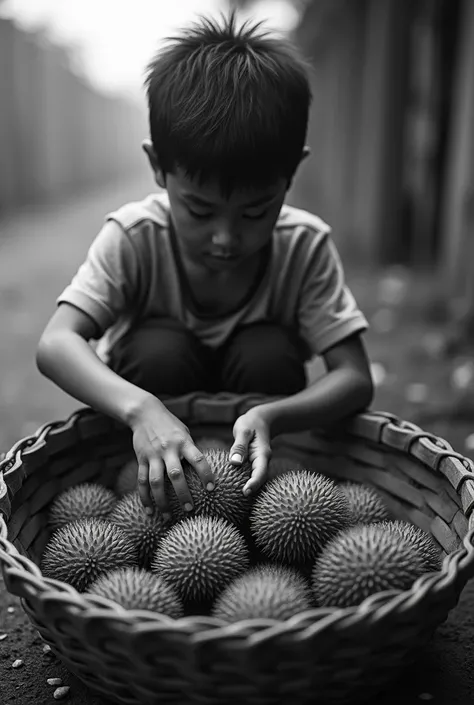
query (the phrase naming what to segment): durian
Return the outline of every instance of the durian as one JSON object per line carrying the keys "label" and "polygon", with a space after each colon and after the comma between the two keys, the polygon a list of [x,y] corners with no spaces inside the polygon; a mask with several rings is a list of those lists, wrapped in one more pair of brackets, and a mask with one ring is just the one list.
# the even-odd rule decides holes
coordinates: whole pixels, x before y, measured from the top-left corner
{"label": "durian", "polygon": [[312,563],[327,541],[343,529],[350,525],[351,515],[347,499],[332,480],[318,473],[303,470],[288,472],[269,481],[263,488],[255,500],[250,519],[252,534],[258,547],[264,555],[275,561],[297,566],[303,566]]}
{"label": "durian", "polygon": [[68,488],[56,496],[49,507],[48,520],[49,524],[54,530],[74,521],[87,518],[107,518],[116,503],[117,499],[113,491],[97,483],[91,483],[85,482]]}
{"label": "durian", "polygon": [[140,568],[126,566],[114,570],[101,576],[88,588],[87,593],[107,598],[114,601],[127,610],[147,610],[161,613],[177,620],[184,615],[183,605],[175,590],[160,577]]}
{"label": "durian", "polygon": [[243,537],[235,527],[221,518],[201,516],[195,516],[174,525],[160,542],[151,566],[151,571],[159,575],[177,590],[184,602],[197,602],[211,600],[234,578],[249,567],[249,553]]}
{"label": "durian", "polygon": [[127,494],[119,500],[108,518],[110,522],[121,528],[136,548],[138,553],[139,566],[148,569],[159,541],[170,527],[170,523],[165,523],[161,513],[156,507],[153,515],[149,516],[146,512],[139,495],[138,490]]}
{"label": "durian", "polygon": [[138,562],[137,551],[132,542],[121,528],[103,519],[88,518],[70,523],[56,530],[48,542],[41,558],[40,567],[44,577],[50,578],[65,582],[82,592],[102,574],[122,566],[136,566]]}
{"label": "durian", "polygon": [[426,560],[427,568],[426,572],[435,572],[441,569],[441,551],[431,536],[418,527],[401,520],[396,520],[392,521],[386,521],[381,523],[382,527],[390,531],[395,531],[405,539],[413,543],[422,554]]}
{"label": "durian", "polygon": [[[229,453],[221,449],[208,449],[204,451],[204,455],[214,474],[215,480],[215,487],[211,492],[204,487],[198,474],[188,463],[183,462],[184,473],[193,501],[193,516],[211,516],[223,518],[240,528],[248,516],[251,505],[251,499],[244,496],[243,489],[251,473],[249,462],[239,467],[233,466],[229,461]],[[168,481],[168,495],[174,519],[180,520],[190,515],[185,514],[176,494]]]}
{"label": "durian", "polygon": [[311,591],[304,578],[293,569],[287,567],[269,564],[255,567],[233,580],[224,590],[217,599],[212,610],[212,615],[225,621],[232,622],[255,618],[266,618],[280,620],[286,620],[298,613],[311,609],[312,605],[312,598]]}
{"label": "durian", "polygon": [[368,486],[351,482],[345,482],[338,485],[345,495],[349,503],[353,519],[354,524],[361,523],[366,524],[388,520],[390,516],[388,510],[379,494],[372,488]]}
{"label": "durian", "polygon": [[383,527],[378,523],[368,525],[359,524],[341,532],[328,543],[318,557],[313,568],[312,581],[314,595],[317,605],[321,607],[345,607],[356,606],[373,594],[390,589],[403,590],[409,589],[417,578],[426,573],[426,561],[417,548],[409,541]]}

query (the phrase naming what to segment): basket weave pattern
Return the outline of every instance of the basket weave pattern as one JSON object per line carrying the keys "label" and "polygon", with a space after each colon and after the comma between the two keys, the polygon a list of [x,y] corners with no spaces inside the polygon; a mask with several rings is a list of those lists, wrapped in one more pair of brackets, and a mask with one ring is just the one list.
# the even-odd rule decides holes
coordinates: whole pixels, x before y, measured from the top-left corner
{"label": "basket weave pattern", "polygon": [[[389,414],[372,412],[359,415],[330,433],[319,431],[281,436],[274,440],[274,454],[294,458],[312,469],[341,480],[352,479],[376,487],[394,516],[412,522],[432,534],[444,553],[442,571],[421,577],[409,591],[390,590],[367,599],[358,607],[342,609],[312,609],[287,621],[251,620],[230,625],[210,617],[187,617],[177,620],[145,611],[127,611],[103,598],[82,595],[65,583],[44,578],[37,565],[51,533],[47,523],[47,506],[59,492],[80,482],[93,481],[112,487],[119,469],[133,454],[129,429],[85,407],[64,421],[46,424],[33,435],[18,441],[0,463],[0,561],[7,590],[20,598],[32,624],[63,662],[91,688],[120,704],[177,703],[269,705],[275,703],[355,703],[379,692],[400,673],[400,668],[414,659],[457,602],[464,585],[474,574],[474,463],[453,450],[447,442]],[[233,421],[242,413],[264,399],[250,396],[192,394],[165,402],[169,409],[187,424],[193,435],[230,439]]]}

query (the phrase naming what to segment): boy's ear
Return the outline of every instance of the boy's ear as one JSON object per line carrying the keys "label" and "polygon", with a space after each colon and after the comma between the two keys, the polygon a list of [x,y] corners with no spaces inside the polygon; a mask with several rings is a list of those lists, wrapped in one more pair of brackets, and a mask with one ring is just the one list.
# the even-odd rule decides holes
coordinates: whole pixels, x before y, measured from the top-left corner
{"label": "boy's ear", "polygon": [[[299,167],[304,160],[309,156],[311,151],[309,146],[305,145],[303,149],[298,167]],[[294,174],[293,177],[289,182],[287,188],[288,191],[291,187],[294,179]]]}
{"label": "boy's ear", "polygon": [[304,161],[309,155],[310,157],[311,150],[309,146],[310,145],[305,145],[302,151],[302,155],[301,158],[300,163]]}
{"label": "boy's ear", "polygon": [[150,165],[153,172],[154,176],[156,182],[159,187],[165,189],[166,187],[166,182],[165,177],[158,161],[155,151],[150,139],[145,139],[142,143],[142,147],[148,159]]}

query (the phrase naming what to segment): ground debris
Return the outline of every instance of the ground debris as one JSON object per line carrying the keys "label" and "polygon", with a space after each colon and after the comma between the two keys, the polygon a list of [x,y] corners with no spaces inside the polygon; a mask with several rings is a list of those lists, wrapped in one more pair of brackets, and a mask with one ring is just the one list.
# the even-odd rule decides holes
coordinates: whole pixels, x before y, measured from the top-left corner
{"label": "ground debris", "polygon": [[6,639],[7,638],[7,634],[5,632],[4,634],[0,634],[0,641],[2,641]]}
{"label": "ground debris", "polygon": [[63,686],[56,688],[56,689],[53,694],[54,699],[59,700],[64,698],[68,696],[70,690],[70,686]]}
{"label": "ground debris", "polygon": [[62,679],[60,678],[48,678],[47,680],[47,684],[53,686],[61,686],[62,684]]}
{"label": "ground debris", "polygon": [[24,665],[24,661],[20,659],[16,659],[12,664],[12,668],[18,668]]}

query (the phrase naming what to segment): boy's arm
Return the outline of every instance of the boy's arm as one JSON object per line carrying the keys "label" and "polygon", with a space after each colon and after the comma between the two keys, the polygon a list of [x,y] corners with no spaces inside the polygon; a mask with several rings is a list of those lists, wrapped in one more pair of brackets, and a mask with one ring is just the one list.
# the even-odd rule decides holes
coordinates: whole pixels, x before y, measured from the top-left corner
{"label": "boy's arm", "polygon": [[214,489],[214,476],[204,456],[194,443],[186,426],[168,410],[158,398],[123,379],[102,362],[88,342],[97,330],[94,320],[79,309],[68,304],[61,304],[47,326],[39,342],[36,359],[39,370],[66,392],[87,405],[126,424],[133,431],[133,445],[139,465],[138,488],[142,503],[148,512],[153,513],[153,503],[166,515],[169,510],[167,495],[165,491],[165,474],[167,474],[182,506],[192,508],[193,500],[186,481],[182,465],[182,458],[188,461],[197,472],[204,487]]}
{"label": "boy's arm", "polygon": [[36,355],[36,360],[39,371],[67,393],[83,403],[130,426],[139,410],[146,402],[150,395],[117,375],[100,360],[88,342],[97,333],[97,325],[93,319],[77,308],[68,304],[61,304],[56,310],[41,336]]}
{"label": "boy's arm", "polygon": [[374,388],[366,352],[360,334],[354,334],[327,350],[323,355],[328,372],[310,386],[291,396],[256,406],[238,418],[234,426],[234,442],[229,453],[232,462],[238,466],[248,454],[252,464],[252,475],[244,488],[244,494],[254,493],[265,481],[268,470],[268,462],[271,456],[271,439],[279,434],[303,431],[316,427],[327,427],[344,418],[366,409],[372,401]]}
{"label": "boy's arm", "polygon": [[360,335],[356,334],[335,345],[322,354],[328,373],[297,394],[259,406],[258,411],[268,423],[271,437],[284,433],[296,432],[315,427],[324,427],[365,409],[371,404],[374,391],[372,378],[364,344]]}

